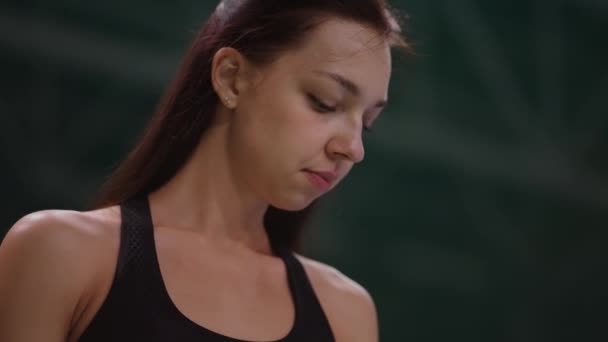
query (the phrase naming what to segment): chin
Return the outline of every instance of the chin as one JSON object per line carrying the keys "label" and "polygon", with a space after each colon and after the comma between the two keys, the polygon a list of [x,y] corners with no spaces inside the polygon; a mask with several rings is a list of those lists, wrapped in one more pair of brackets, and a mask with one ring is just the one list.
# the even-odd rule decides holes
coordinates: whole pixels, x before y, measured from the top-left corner
{"label": "chin", "polygon": [[304,209],[308,207],[316,198],[311,196],[305,196],[301,194],[300,195],[296,195],[289,197],[282,197],[284,198],[274,200],[269,202],[270,205],[278,209],[289,211],[299,211]]}

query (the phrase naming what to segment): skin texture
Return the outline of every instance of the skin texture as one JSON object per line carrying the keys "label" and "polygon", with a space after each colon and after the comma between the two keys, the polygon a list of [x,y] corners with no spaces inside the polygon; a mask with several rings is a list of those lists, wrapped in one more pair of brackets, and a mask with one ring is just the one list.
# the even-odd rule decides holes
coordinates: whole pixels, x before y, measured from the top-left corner
{"label": "skin texture", "polygon": [[[252,64],[236,50],[226,47],[217,52],[213,61],[213,86],[222,101],[217,109],[217,118],[186,165],[163,187],[149,196],[155,231],[155,240],[162,274],[171,298],[182,313],[196,323],[224,335],[250,341],[276,340],[287,334],[293,324],[294,314],[283,262],[272,254],[261,220],[268,205],[291,210],[302,209],[328,190],[315,185],[306,170],[335,172],[334,187],[364,156],[362,133],[380,114],[378,104],[386,100],[391,68],[389,47],[373,30],[349,21],[330,19],[314,30],[302,46],[285,52],[274,62],[266,66]],[[110,288],[115,269],[119,244],[120,213],[118,206],[87,212],[48,210],[27,215],[13,226],[0,247],[0,341],[75,341],[86,328],[102,304]],[[376,313],[372,299],[363,288],[330,266],[300,256],[338,342],[372,342],[378,340]],[[356,95],[338,82],[335,75],[349,80],[359,88]]]}

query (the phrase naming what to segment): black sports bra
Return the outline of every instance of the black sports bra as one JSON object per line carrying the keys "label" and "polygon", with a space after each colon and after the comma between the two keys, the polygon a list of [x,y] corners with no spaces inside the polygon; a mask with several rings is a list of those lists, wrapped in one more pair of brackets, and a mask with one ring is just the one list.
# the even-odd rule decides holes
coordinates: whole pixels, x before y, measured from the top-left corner
{"label": "black sports bra", "polygon": [[[170,298],[162,278],[155,248],[153,225],[147,196],[124,202],[121,206],[121,237],[117,267],[111,289],[100,309],[79,340],[83,342],[158,341],[247,342],[219,334],[195,323],[181,313]],[[291,251],[277,249],[276,253],[284,261],[287,271],[289,285],[295,309],[295,321],[288,335],[278,341],[288,342],[333,342],[334,338],[328,322],[302,265]]]}

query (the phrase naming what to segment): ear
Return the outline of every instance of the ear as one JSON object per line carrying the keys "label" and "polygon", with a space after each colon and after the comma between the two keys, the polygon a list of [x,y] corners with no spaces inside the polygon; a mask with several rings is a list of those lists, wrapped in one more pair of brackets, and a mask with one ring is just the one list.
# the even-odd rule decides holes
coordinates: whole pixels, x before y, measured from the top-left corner
{"label": "ear", "polygon": [[248,85],[248,76],[250,66],[245,57],[240,52],[233,48],[227,47],[223,47],[217,51],[213,58],[212,64],[211,77],[213,86],[221,102],[229,109],[233,109],[237,106],[239,98]]}

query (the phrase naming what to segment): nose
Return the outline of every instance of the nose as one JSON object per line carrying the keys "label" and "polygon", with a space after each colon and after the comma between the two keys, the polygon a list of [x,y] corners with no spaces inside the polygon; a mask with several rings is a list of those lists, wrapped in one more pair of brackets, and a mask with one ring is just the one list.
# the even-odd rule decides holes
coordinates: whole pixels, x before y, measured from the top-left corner
{"label": "nose", "polygon": [[354,127],[342,130],[330,139],[327,145],[327,151],[331,159],[345,159],[355,163],[361,162],[364,158],[365,153],[362,138],[362,129],[361,125],[353,125]]}

